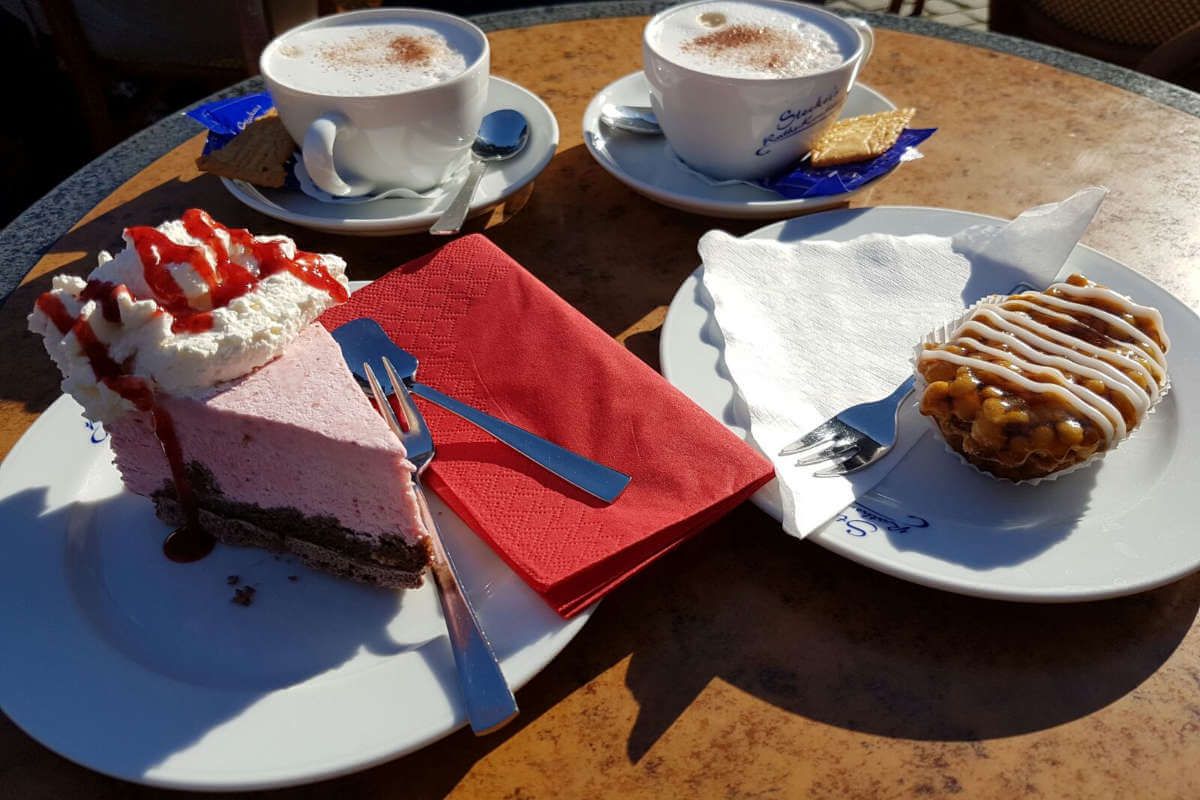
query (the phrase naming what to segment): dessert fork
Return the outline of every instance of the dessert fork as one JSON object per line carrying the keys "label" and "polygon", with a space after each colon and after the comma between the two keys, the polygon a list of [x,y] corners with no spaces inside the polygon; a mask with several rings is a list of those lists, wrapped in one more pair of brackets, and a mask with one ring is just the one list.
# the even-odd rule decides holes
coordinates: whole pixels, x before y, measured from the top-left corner
{"label": "dessert fork", "polygon": [[[916,376],[910,376],[888,396],[879,400],[861,403],[842,411],[779,451],[780,456],[801,455],[794,465],[805,466],[841,459],[835,465],[813,473],[814,477],[839,477],[861,470],[883,457],[894,447],[897,436],[897,421],[901,404],[914,388]],[[1007,295],[1035,288],[1030,284],[1023,282],[1013,287]]]}
{"label": "dessert fork", "polygon": [[574,486],[608,503],[614,502],[630,482],[630,476],[571,451],[519,427],[494,417],[415,380],[418,362],[415,356],[395,344],[375,320],[364,317],[343,324],[331,332],[348,366],[360,381],[367,380],[360,365],[367,361],[388,360],[395,366],[407,389],[412,393],[443,408],[477,426],[508,446]]}
{"label": "dessert fork", "polygon": [[362,366],[379,412],[404,446],[408,459],[417,467],[413,479],[418,507],[428,533],[432,551],[431,566],[445,618],[469,722],[476,736],[496,731],[517,715],[518,707],[490,643],[480,625],[472,604],[463,589],[452,559],[445,547],[435,521],[428,507],[420,478],[435,456],[435,449],[431,434],[404,383],[398,376],[389,359],[383,356],[381,363],[391,385],[404,422],[398,419],[369,363]]}
{"label": "dessert fork", "polygon": [[903,400],[914,390],[915,377],[911,376],[886,398],[855,405],[834,416],[780,451],[779,455],[784,456],[809,453],[796,461],[796,466],[805,466],[838,459],[844,459],[835,465],[814,473],[814,477],[834,477],[848,474],[866,467],[886,454],[895,445],[898,413]]}

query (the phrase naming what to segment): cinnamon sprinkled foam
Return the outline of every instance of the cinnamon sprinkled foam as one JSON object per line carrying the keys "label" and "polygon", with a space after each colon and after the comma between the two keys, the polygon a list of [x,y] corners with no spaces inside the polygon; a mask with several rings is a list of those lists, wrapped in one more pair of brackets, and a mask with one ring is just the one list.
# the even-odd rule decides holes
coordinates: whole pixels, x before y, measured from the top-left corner
{"label": "cinnamon sprinkled foam", "polygon": [[653,46],[662,56],[683,66],[706,73],[738,78],[772,78],[795,77],[836,67],[846,59],[831,35],[817,26],[778,8],[735,2],[714,2],[682,9],[661,19],[652,33]]}
{"label": "cinnamon sprinkled foam", "polygon": [[270,69],[275,78],[285,85],[317,94],[340,96],[374,96],[414,90],[446,81],[463,72],[478,54],[473,52],[475,48],[454,30],[433,24],[403,23],[376,23],[368,25],[346,25],[297,31],[286,38],[270,56]]}

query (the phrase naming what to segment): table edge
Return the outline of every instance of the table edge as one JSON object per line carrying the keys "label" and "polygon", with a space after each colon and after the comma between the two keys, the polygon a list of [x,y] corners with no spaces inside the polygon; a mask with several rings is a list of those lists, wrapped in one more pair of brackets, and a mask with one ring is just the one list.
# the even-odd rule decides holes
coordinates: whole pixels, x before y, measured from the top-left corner
{"label": "table edge", "polygon": [[[171,114],[100,155],[45,194],[0,231],[0,307],[38,261],[75,223],[129,179],[157,159],[204,129],[181,112]],[[1106,83],[1200,118],[1200,95],[1164,81],[1082,55],[1006,35],[956,28],[924,19],[887,14],[865,13],[852,15],[865,18],[877,27],[936,38],[1022,57]],[[486,32],[554,23],[629,16],[646,16],[674,4],[671,0],[609,0],[605,2],[564,4],[475,15],[470,18]],[[262,90],[261,77],[252,77],[203,99],[188,108],[221,98]]]}

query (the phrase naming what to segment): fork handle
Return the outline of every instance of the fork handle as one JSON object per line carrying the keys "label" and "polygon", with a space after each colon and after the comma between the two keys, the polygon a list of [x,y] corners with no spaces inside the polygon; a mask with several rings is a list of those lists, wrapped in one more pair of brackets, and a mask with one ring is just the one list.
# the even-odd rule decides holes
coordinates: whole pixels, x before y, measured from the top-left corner
{"label": "fork handle", "polygon": [[433,556],[431,568],[440,589],[439,594],[456,664],[461,692],[473,732],[479,736],[498,730],[518,714],[518,708],[513,694],[502,672],[492,647],[481,627],[472,605],[463,590],[451,557],[444,546],[440,532],[430,511],[420,482],[413,482],[420,513],[429,532]]}
{"label": "fork handle", "polygon": [[608,503],[614,502],[631,480],[630,476],[605,466],[459,401],[429,386],[415,382],[408,385],[411,392],[453,413],[486,431],[497,439],[564,480],[589,494]]}

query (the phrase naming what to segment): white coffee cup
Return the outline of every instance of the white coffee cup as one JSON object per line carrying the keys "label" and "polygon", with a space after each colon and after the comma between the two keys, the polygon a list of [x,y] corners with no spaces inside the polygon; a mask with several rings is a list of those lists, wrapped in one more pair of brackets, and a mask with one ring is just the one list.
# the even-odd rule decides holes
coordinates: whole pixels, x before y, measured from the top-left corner
{"label": "white coffee cup", "polygon": [[[489,84],[490,50],[487,38],[478,27],[454,15],[422,9],[386,8],[353,12],[321,18],[288,31],[270,43],[261,56],[260,69],[283,124],[300,147],[303,163],[314,184],[334,196],[353,196],[400,188],[423,193],[443,183],[463,166],[482,120]],[[396,25],[412,25],[436,30],[466,64],[464,70],[419,87],[376,92],[369,81],[347,78],[343,86],[331,87],[326,76],[337,71],[328,68],[319,81],[314,67],[298,72],[283,61],[313,37],[348,35]],[[299,35],[331,28],[344,28],[335,32]],[[364,86],[367,93],[354,93]]]}
{"label": "white coffee cup", "polygon": [[649,84],[651,105],[671,147],[686,164],[714,178],[753,180],[775,175],[807,154],[815,140],[836,120],[859,71],[871,54],[874,40],[872,29],[862,20],[844,19],[817,7],[778,0],[742,0],[739,4],[774,9],[817,27],[833,39],[842,58],[836,66],[792,77],[749,77],[714,74],[670,60],[656,44],[662,23],[676,13],[694,13],[694,7],[712,4],[712,0],[700,0],[663,10],[647,24],[643,37],[644,71]]}

